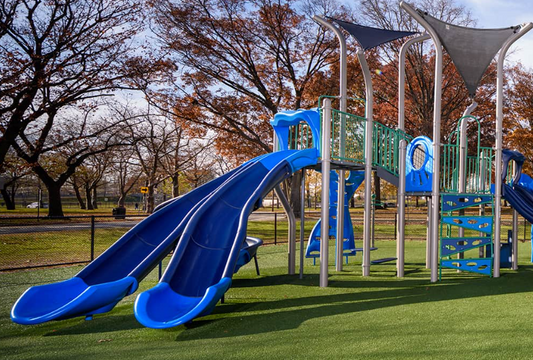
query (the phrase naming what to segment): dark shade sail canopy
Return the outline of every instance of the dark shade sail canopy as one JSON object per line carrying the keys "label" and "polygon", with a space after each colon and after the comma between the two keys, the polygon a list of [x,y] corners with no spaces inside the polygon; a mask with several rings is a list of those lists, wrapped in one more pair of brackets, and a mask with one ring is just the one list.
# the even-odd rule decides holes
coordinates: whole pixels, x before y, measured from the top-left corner
{"label": "dark shade sail canopy", "polygon": [[331,18],[328,18],[336,23],[352,35],[359,43],[364,50],[367,50],[388,42],[412,35],[416,34],[416,32],[398,31],[369,27],[351,23]]}
{"label": "dark shade sail canopy", "polygon": [[436,32],[443,46],[447,51],[463,79],[471,97],[474,97],[480,81],[487,68],[490,64],[505,42],[515,33],[520,30],[520,26],[515,26],[507,28],[495,29],[481,29],[458,26],[444,22],[427,14],[417,9],[419,13]]}

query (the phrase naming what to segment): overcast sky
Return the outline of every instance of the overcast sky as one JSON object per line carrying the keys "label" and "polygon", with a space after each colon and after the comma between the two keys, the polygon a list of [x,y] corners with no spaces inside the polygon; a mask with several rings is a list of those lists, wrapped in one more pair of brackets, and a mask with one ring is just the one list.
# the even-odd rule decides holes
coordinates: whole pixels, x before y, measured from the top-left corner
{"label": "overcast sky", "polygon": [[[471,10],[473,18],[477,19],[477,28],[499,28],[511,26],[529,22],[533,22],[533,0],[456,0],[457,3],[462,4],[466,7]],[[511,47],[510,52],[509,60],[514,61],[519,61],[533,70],[533,30],[531,30],[520,39]]]}

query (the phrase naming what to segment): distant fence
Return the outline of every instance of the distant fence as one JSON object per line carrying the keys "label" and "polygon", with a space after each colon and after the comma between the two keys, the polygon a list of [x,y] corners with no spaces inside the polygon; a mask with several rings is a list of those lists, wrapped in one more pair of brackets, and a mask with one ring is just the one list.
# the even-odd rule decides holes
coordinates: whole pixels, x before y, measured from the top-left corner
{"label": "distant fence", "polygon": [[[69,216],[64,218],[0,217],[0,271],[28,269],[40,267],[88,263],[97,257],[146,215],[126,215],[119,220],[114,216]],[[247,235],[261,238],[265,245],[287,243],[288,223],[285,214],[281,212],[259,211],[250,216]],[[378,211],[374,220],[375,226],[374,238],[378,240],[395,240],[397,228],[396,215],[395,211]],[[427,227],[424,210],[409,213],[406,222],[406,240],[424,240]],[[305,211],[306,222],[304,238],[307,241],[312,228],[321,214],[315,211]],[[362,239],[362,213],[352,215],[356,243]],[[528,240],[530,236],[530,224],[520,217],[518,240]],[[511,228],[510,216],[502,221],[502,240],[507,236],[507,230]],[[297,242],[299,237],[297,225]]]}
{"label": "distant fence", "polygon": [[113,216],[68,216],[63,218],[31,217],[0,217],[0,271],[60,265],[67,265],[90,262],[104,251],[122,235],[146,215],[128,215],[118,220]]}

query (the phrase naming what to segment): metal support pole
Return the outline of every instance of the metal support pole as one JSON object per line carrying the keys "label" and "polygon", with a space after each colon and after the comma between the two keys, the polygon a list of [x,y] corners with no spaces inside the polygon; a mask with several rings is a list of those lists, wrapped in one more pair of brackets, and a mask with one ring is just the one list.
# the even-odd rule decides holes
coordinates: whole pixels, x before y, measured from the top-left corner
{"label": "metal support pole", "polygon": [[[398,192],[398,217],[400,221],[397,228],[398,229],[397,242],[397,261],[396,265],[397,271],[397,277],[404,277],[404,265],[405,243],[405,184],[406,180],[404,175],[399,177]],[[406,141],[402,139],[399,144],[399,169],[405,169],[406,165]]]}
{"label": "metal support pole", "polygon": [[398,90],[398,129],[405,131],[404,121],[405,117],[405,72],[406,54],[410,46],[416,43],[424,41],[430,39],[430,35],[424,34],[410,39],[403,44],[400,50],[399,59],[399,67]]}
{"label": "metal support pole", "polygon": [[300,247],[299,258],[300,262],[299,267],[299,278],[303,280],[304,260],[304,242],[305,220],[305,175],[306,171],[302,168],[301,191],[301,208],[300,231]]}
{"label": "metal support pole", "polygon": [[95,257],[95,215],[91,216],[91,226],[90,245],[90,260],[93,261]]}
{"label": "metal support pole", "polygon": [[[334,32],[339,42],[340,48],[340,76],[339,80],[340,96],[340,105],[339,109],[341,112],[339,135],[339,155],[342,159],[345,155],[345,142],[346,130],[345,117],[342,113],[346,113],[347,103],[347,48],[345,38],[340,29],[320,16],[314,15],[313,20],[326,27]],[[344,214],[345,170],[340,170],[338,176],[337,211],[336,228],[337,226],[336,239],[336,271],[342,271],[343,266],[342,257],[343,253],[344,231]]]}
{"label": "metal support pole", "polygon": [[431,213],[432,215],[432,199],[431,197],[427,197],[427,221],[428,229],[427,227],[426,244],[426,269],[430,269],[431,267],[431,240],[432,218]]}
{"label": "metal support pole", "polygon": [[[397,261],[396,265],[398,278],[404,276],[405,219],[406,217],[405,205],[406,195],[405,189],[406,155],[406,140],[401,140],[399,144],[399,177],[397,207],[397,225],[395,230],[396,234],[397,248]],[[424,34],[411,39],[404,43],[400,49],[399,60],[398,96],[398,129],[405,132],[405,72],[406,54],[411,45],[430,39],[430,35]]]}
{"label": "metal support pole", "polygon": [[[469,116],[473,110],[477,107],[478,103],[474,101],[467,108],[464,112],[461,122],[460,133],[459,160],[459,166],[458,189],[460,193],[466,193],[466,177],[467,155],[467,130],[468,122],[466,116]],[[464,237],[465,229],[459,226],[458,233],[458,237]],[[457,259],[464,259],[464,253],[462,252],[457,254]],[[464,209],[459,211],[459,215],[464,215]],[[461,270],[457,270],[457,272],[461,272]]]}
{"label": "metal support pole", "polygon": [[442,68],[443,56],[442,47],[438,36],[433,29],[416,10],[407,3],[403,1],[399,5],[427,30],[434,43],[436,52],[435,65],[434,108],[433,121],[433,149],[434,159],[433,164],[432,203],[433,207],[432,211],[431,236],[431,282],[438,282],[438,242],[439,234],[438,229],[440,210],[440,148],[441,114],[442,80]]}
{"label": "metal support pole", "polygon": [[374,248],[375,246],[375,219],[376,207],[375,194],[372,195],[371,218],[371,248]]}
{"label": "metal support pole", "polygon": [[[340,170],[338,175],[337,200],[337,216],[336,223],[337,227],[336,248],[336,271],[341,272],[343,269],[343,254],[344,232],[344,214],[345,174],[345,170]],[[342,143],[341,141],[341,148],[343,148]]]}
{"label": "metal support pole", "polygon": [[288,219],[288,223],[289,227],[288,232],[288,275],[295,275],[295,260],[296,254],[295,250],[296,246],[296,221],[294,213],[288,201],[278,184],[275,188],[276,194],[280,200],[282,204],[284,210]]}
{"label": "metal support pole", "polygon": [[330,152],[331,134],[331,100],[326,97],[323,101],[322,144],[321,158],[322,174],[322,185],[321,208],[321,228],[320,251],[320,287],[328,287],[328,260],[329,226],[329,199],[330,173],[330,168],[331,156]]}
{"label": "metal support pole", "polygon": [[515,210],[513,210],[512,225],[512,259],[511,263],[512,263],[511,269],[514,270],[518,270],[518,212]]}
{"label": "metal support pole", "polygon": [[371,236],[371,213],[372,201],[371,197],[372,193],[372,164],[373,130],[373,90],[370,72],[363,50],[359,49],[357,55],[363,74],[366,93],[366,104],[365,111],[366,115],[365,148],[365,193],[363,239],[363,253],[362,270],[363,276],[370,276],[370,258]]}
{"label": "metal support pole", "polygon": [[275,219],[274,228],[274,244],[277,245],[277,220],[278,214],[276,213],[278,212],[274,213],[274,221]]}
{"label": "metal support pole", "polygon": [[533,27],[533,23],[528,23],[521,26],[520,30],[508,39],[501,48],[498,56],[497,65],[497,87],[496,118],[496,133],[495,166],[495,182],[494,205],[494,242],[493,275],[495,278],[500,277],[500,260],[501,214],[502,168],[502,145],[503,141],[502,136],[503,132],[502,128],[503,118],[503,74],[504,70],[503,66],[505,57],[509,48],[512,44],[526,33]]}

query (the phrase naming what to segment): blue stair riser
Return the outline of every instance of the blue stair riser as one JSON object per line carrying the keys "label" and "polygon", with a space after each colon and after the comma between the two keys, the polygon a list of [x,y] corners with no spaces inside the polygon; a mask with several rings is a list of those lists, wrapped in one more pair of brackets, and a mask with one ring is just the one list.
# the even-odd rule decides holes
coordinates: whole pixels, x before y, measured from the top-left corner
{"label": "blue stair riser", "polygon": [[463,271],[467,271],[492,276],[492,259],[454,259],[452,260],[441,260],[441,267],[456,269]]}
{"label": "blue stair riser", "polygon": [[492,234],[493,230],[493,218],[490,216],[443,216],[441,220],[443,224],[451,225],[471,230],[482,232],[488,234]]}
{"label": "blue stair riser", "polygon": [[442,195],[442,211],[446,212],[469,208],[469,207],[478,206],[482,204],[487,204],[492,203],[492,195],[486,195],[464,194],[456,194],[452,195]]}
{"label": "blue stair riser", "polygon": [[460,238],[441,238],[441,256],[443,257],[452,255],[491,244],[493,239],[490,237],[471,237],[469,238],[464,237]]}

